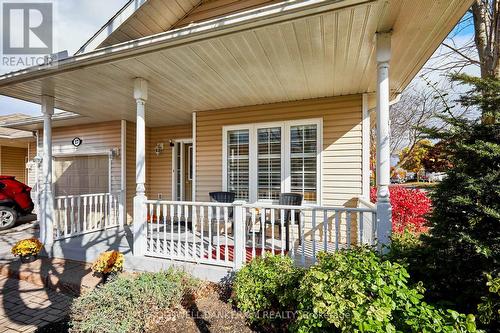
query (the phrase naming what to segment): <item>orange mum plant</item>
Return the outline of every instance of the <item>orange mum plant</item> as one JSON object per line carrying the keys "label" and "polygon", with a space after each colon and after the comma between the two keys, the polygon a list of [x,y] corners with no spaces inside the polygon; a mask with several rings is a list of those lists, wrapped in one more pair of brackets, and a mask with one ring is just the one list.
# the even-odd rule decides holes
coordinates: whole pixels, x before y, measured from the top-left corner
{"label": "orange mum plant", "polygon": [[124,258],[123,254],[118,251],[108,251],[101,254],[91,267],[94,273],[108,274],[122,271],[124,262]]}
{"label": "orange mum plant", "polygon": [[13,255],[17,256],[21,256],[38,255],[42,249],[43,245],[37,238],[29,238],[31,239],[26,239],[19,241],[12,247],[11,251]]}

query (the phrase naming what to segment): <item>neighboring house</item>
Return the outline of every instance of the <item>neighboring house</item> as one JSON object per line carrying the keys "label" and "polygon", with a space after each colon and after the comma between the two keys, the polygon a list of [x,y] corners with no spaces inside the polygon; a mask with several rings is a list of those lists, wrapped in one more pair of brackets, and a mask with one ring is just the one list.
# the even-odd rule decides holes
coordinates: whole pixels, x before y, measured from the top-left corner
{"label": "neighboring house", "polygon": [[27,165],[30,149],[35,149],[34,138],[32,132],[2,127],[2,123],[8,123],[27,119],[30,117],[22,114],[11,114],[13,115],[0,116],[0,175],[9,176],[15,176],[16,179],[24,183],[28,183],[28,176]]}
{"label": "neighboring house", "polygon": [[[72,57],[52,64],[0,76],[0,94],[41,104],[44,117],[35,124],[15,127],[39,131],[39,154],[42,158],[41,238],[54,254],[72,241],[86,260],[91,260],[102,242],[110,243],[109,229],[119,234],[122,225],[132,224],[132,254],[128,261],[141,268],[154,257],[201,264],[203,273],[214,267],[235,268],[264,249],[293,256],[301,264],[313,263],[318,250],[331,251],[357,243],[387,243],[391,228],[388,189],[390,183],[389,104],[407,86],[470,6],[471,0],[368,1],[364,0],[248,1],[138,0],[129,2]],[[379,200],[376,208],[369,203],[369,145],[370,111],[377,106]],[[85,116],[63,124],[50,122],[54,107]],[[277,206],[280,192],[300,193],[304,199],[302,206]],[[209,192],[226,191],[234,193],[237,203],[210,203]],[[157,269],[171,261],[157,260],[153,268]],[[77,256],[76,251],[62,250],[64,256]]]}

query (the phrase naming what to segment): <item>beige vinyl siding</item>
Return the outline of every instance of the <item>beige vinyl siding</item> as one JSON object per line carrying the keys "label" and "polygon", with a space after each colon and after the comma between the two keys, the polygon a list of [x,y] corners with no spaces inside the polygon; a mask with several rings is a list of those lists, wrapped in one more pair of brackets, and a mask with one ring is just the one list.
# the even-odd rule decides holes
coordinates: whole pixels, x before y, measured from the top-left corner
{"label": "beige vinyl siding", "polygon": [[[172,200],[172,149],[169,145],[170,140],[191,138],[192,134],[192,128],[190,123],[185,125],[162,127],[146,128],[146,194],[148,198],[157,199],[161,193],[163,200]],[[126,156],[127,160],[126,183],[127,191],[126,195],[127,205],[127,221],[130,223],[133,217],[133,199],[135,195],[136,183],[136,124],[131,122],[127,122],[126,141],[127,149]],[[157,143],[164,143],[164,151],[157,156],[154,150]]]}
{"label": "beige vinyl siding", "polygon": [[[59,156],[74,156],[99,155],[108,155],[112,149],[119,149],[121,146],[121,121],[106,122],[64,127],[57,127],[52,129],[52,134],[53,154],[56,159]],[[120,189],[121,158],[118,156],[111,160],[111,190],[117,193]],[[72,145],[72,140],[76,137],[82,138],[82,144],[77,148]],[[43,147],[42,139],[43,135],[42,130],[39,133],[39,150],[42,151]],[[30,169],[30,178],[35,178],[35,168]],[[39,177],[42,176],[41,164],[39,167]],[[34,151],[31,158],[37,153]],[[56,182],[57,178],[52,180]]]}
{"label": "beige vinyl siding", "polygon": [[[53,154],[56,158],[58,156],[85,155],[108,155],[112,149],[119,149],[121,146],[121,125],[120,121],[107,122],[64,127],[53,128],[52,133]],[[120,183],[121,161],[119,157],[115,157],[111,162],[111,190],[114,192],[120,190]],[[76,137],[82,139],[82,144],[77,148],[72,145],[72,140]]]}
{"label": "beige vinyl siding", "polygon": [[15,176],[17,180],[21,182],[26,183],[27,177],[26,178],[27,172],[26,168],[27,156],[28,152],[26,148],[22,148],[5,146],[0,146],[1,153],[0,157],[1,163],[0,174],[10,176]]}
{"label": "beige vinyl siding", "polygon": [[323,118],[322,187],[322,205],[345,205],[353,198],[362,194],[362,134],[361,130],[362,114],[362,95],[351,95],[349,96],[317,99],[297,102],[281,103],[197,113],[196,178],[196,201],[208,201],[208,192],[222,189],[222,144],[223,126],[255,123],[317,118]]}
{"label": "beige vinyl siding", "polygon": [[[147,184],[147,197],[153,199],[158,199],[160,193],[163,200],[172,200],[172,154],[173,150],[169,144],[169,140],[184,139],[188,139],[192,137],[192,126],[190,124],[176,126],[151,128],[149,140],[147,145],[147,149],[150,153],[147,161],[148,165]],[[154,152],[154,149],[157,143],[164,143],[164,149],[158,157]]]}

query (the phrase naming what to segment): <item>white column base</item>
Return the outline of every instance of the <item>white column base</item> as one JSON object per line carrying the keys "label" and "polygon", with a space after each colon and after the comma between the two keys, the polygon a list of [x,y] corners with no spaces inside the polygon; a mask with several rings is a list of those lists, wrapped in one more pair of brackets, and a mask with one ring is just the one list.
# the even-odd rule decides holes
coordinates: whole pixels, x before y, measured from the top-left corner
{"label": "white column base", "polygon": [[377,247],[379,251],[383,252],[387,250],[387,246],[390,244],[390,240],[392,229],[392,220],[391,222],[392,214],[392,208],[390,202],[379,199],[376,206],[377,214]]}
{"label": "white column base", "polygon": [[234,247],[235,269],[239,269],[243,267],[245,259],[245,240],[246,236],[245,225],[245,217],[244,210],[242,206],[246,202],[242,201],[237,201],[233,203],[234,211],[234,237],[235,245]]}
{"label": "white column base", "polygon": [[147,214],[147,210],[145,207],[145,201],[147,200],[147,196],[139,195],[134,197],[134,207],[133,230],[133,252],[134,256],[141,256],[145,254],[147,247],[146,240]]}
{"label": "white column base", "polygon": [[54,215],[54,203],[53,196],[52,192],[43,191],[41,195],[40,224],[39,222],[40,232],[40,240],[44,245],[48,254],[50,249],[54,242],[54,237],[53,233],[54,227],[54,223],[53,219]]}

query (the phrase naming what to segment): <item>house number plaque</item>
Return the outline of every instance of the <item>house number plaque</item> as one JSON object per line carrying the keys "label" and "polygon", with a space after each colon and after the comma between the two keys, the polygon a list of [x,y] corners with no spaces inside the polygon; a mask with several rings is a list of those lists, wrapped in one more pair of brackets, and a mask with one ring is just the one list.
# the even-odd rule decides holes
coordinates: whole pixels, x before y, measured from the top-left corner
{"label": "house number plaque", "polygon": [[83,143],[81,142],[83,142],[81,138],[76,137],[76,139],[75,137],[72,141],[73,146],[78,147]]}

